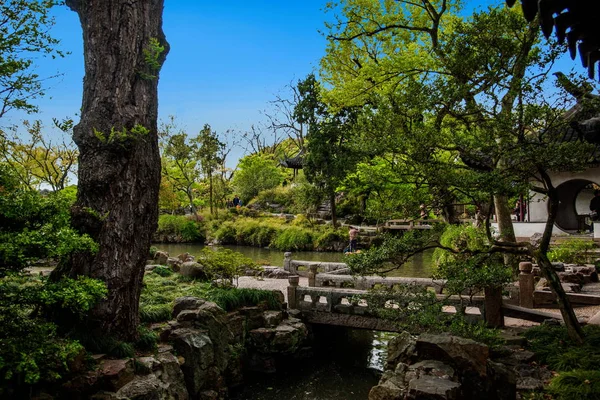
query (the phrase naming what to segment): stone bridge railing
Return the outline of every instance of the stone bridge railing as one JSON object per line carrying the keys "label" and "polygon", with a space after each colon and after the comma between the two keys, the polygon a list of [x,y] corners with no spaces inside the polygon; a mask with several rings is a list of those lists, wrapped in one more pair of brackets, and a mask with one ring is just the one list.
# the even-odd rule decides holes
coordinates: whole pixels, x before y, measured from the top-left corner
{"label": "stone bridge railing", "polygon": [[289,271],[293,275],[297,275],[307,277],[311,267],[320,272],[332,273],[336,271],[341,272],[348,271],[348,267],[346,263],[332,262],[311,261],[295,260],[291,259],[292,253],[287,251],[284,255],[284,270]]}
{"label": "stone bridge railing", "polygon": [[[370,312],[369,305],[366,300],[360,298],[368,294],[367,290],[350,289],[346,288],[316,287],[302,287],[298,286],[299,280],[299,276],[290,276],[288,289],[288,304],[291,309],[297,309],[302,311],[321,312],[340,314],[348,314],[370,316]],[[480,315],[484,315],[484,301],[483,296],[450,296],[438,294],[438,299],[445,300],[450,306],[454,306],[455,310],[446,310],[449,312],[454,312],[458,309],[463,312],[468,308],[477,308]],[[390,302],[389,307],[398,307]]]}

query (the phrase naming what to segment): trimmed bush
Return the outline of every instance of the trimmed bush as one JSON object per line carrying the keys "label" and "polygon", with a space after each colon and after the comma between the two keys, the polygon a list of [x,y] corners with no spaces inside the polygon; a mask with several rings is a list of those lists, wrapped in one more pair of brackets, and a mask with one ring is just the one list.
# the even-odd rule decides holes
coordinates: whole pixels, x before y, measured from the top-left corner
{"label": "trimmed bush", "polygon": [[171,215],[165,214],[167,215],[159,215],[158,228],[155,234],[155,240],[161,242],[204,242],[206,237],[204,224],[201,219],[195,220],[187,216]]}
{"label": "trimmed bush", "polygon": [[297,227],[290,227],[285,229],[275,238],[270,246],[283,251],[302,250],[311,250],[313,247],[313,236],[311,231]]}
{"label": "trimmed bush", "polygon": [[349,239],[347,231],[343,231],[331,229],[328,229],[318,237],[315,242],[315,248],[322,251],[327,250],[333,250],[334,244],[342,242],[348,243]]}
{"label": "trimmed bush", "polygon": [[268,246],[276,235],[278,230],[275,226],[249,219],[241,219],[236,222],[236,240],[237,244],[255,246],[260,247],[264,247]]}

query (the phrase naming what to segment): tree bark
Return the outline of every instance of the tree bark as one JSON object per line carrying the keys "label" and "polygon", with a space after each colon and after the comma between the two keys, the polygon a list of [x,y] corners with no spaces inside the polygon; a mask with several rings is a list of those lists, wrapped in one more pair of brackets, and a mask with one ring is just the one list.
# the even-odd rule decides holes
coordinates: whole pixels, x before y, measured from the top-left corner
{"label": "tree bark", "polygon": [[583,331],[557,274],[547,256],[550,244],[552,233],[558,210],[559,202],[558,194],[548,174],[543,170],[539,168],[539,172],[546,187],[549,201],[548,217],[543,235],[539,246],[534,255],[541,272],[548,282],[552,290],[556,295],[559,308],[569,336],[576,344],[581,344],[584,342],[583,337]]}
{"label": "tree bark", "polygon": [[332,223],[334,230],[337,226],[336,205],[335,193],[336,192],[332,192],[331,194],[330,192],[330,205],[332,217]]}
{"label": "tree bark", "polygon": [[[139,300],[145,263],[152,235],[157,226],[158,208],[158,195],[161,171],[157,131],[158,96],[157,91],[159,69],[165,59],[168,47],[162,28],[163,0],[132,1],[126,0],[67,0],[66,4],[79,15],[83,31],[85,74],[80,123],[74,128],[74,140],[80,150],[77,200],[72,210],[72,225],[81,232],[90,234],[100,245],[97,253],[76,253],[72,257],[67,269],[58,270],[57,275],[66,274],[73,276],[84,275],[104,281],[109,289],[108,297],[93,309],[87,321],[90,328],[107,335],[129,340],[135,337],[139,320]],[[148,62],[148,53],[153,38],[165,49],[156,55],[154,65]]]}

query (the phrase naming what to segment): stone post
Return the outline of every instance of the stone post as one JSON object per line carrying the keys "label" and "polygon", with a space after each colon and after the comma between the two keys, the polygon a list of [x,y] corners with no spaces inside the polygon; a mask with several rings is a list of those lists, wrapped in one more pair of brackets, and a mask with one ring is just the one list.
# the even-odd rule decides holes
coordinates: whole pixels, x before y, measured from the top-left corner
{"label": "stone post", "polygon": [[290,309],[297,309],[298,303],[297,305],[296,296],[296,288],[298,287],[299,281],[299,276],[295,275],[293,275],[288,278],[289,285],[287,289],[288,299],[288,304]]}
{"label": "stone post", "polygon": [[500,328],[504,326],[504,317],[502,309],[502,287],[484,287],[484,318],[488,327],[495,328]]}
{"label": "stone post", "polygon": [[311,287],[316,287],[316,278],[318,265],[314,264],[309,266],[310,272],[309,270],[308,277],[308,286]]}
{"label": "stone post", "polygon": [[532,262],[519,262],[519,269],[520,272],[519,277],[519,306],[527,308],[534,308],[534,275],[530,272],[532,272]]}
{"label": "stone post", "polygon": [[290,268],[291,264],[291,257],[292,253],[290,252],[285,252],[284,255],[283,269],[286,271],[291,272]]}

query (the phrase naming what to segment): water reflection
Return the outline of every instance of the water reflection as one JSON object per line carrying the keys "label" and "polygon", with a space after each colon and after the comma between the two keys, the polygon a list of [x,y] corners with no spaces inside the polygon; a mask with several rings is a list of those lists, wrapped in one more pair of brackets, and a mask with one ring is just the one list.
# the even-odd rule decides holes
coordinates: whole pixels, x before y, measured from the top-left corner
{"label": "water reflection", "polygon": [[[241,253],[259,263],[265,265],[283,266],[284,252],[277,250],[271,250],[267,248],[261,248],[245,246],[234,246],[228,245],[219,247],[230,249]],[[387,276],[420,277],[431,277],[432,273],[431,260],[433,252],[429,251],[422,254],[418,254],[409,262],[397,270],[387,274]],[[332,262],[344,262],[346,257],[340,252],[298,252],[292,252],[294,259],[299,260]],[[204,246],[199,244],[161,244],[155,244],[159,249],[167,251],[171,255],[175,256],[179,254],[187,252],[193,255],[197,255]]]}
{"label": "water reflection", "polygon": [[273,375],[246,375],[246,384],[232,393],[232,400],[362,400],[366,399],[371,388],[377,383],[385,361],[387,343],[391,334],[363,330],[314,325],[312,330],[315,340],[314,355],[310,360],[294,361]]}

